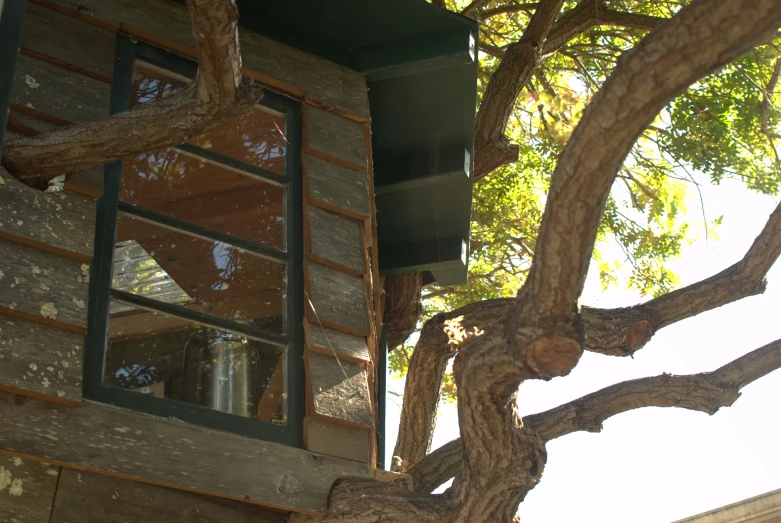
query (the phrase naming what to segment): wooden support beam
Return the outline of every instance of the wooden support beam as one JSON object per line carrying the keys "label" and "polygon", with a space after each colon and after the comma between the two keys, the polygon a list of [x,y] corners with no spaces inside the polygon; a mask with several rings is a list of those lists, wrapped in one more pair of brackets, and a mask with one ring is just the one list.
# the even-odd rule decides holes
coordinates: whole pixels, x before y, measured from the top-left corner
{"label": "wooden support beam", "polygon": [[369,82],[381,80],[454,66],[472,63],[476,57],[476,39],[470,28],[464,28],[457,31],[450,32],[355,50],[350,58],[357,69],[365,73]]}
{"label": "wooden support beam", "polygon": [[443,149],[437,148],[408,155],[388,154],[377,154],[375,158],[375,194],[378,195],[456,181],[469,179],[471,171],[471,155],[466,148],[456,147]]}

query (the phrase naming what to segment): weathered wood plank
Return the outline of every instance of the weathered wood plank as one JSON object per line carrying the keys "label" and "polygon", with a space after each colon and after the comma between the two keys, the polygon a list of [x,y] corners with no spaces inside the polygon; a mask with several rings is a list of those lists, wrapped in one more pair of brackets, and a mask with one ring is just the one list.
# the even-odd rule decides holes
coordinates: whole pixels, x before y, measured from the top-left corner
{"label": "weathered wood plank", "polygon": [[28,6],[24,22],[21,46],[110,78],[113,74],[115,54],[116,35],[112,32],[31,2]]}
{"label": "weathered wood plank", "polygon": [[373,428],[374,424],[366,370],[363,365],[347,361],[343,361],[329,356],[307,351],[307,370],[309,374],[314,411],[316,414]]}
{"label": "weathered wood plank", "polygon": [[306,106],[306,121],[308,144],[310,148],[361,166],[366,166],[366,148],[363,125],[323,109]]}
{"label": "weathered wood plank", "polygon": [[[370,117],[365,75],[249,31],[241,29],[239,33],[243,64],[245,68],[308,92],[311,98],[368,120]],[[189,17],[184,5],[168,0],[135,0],[131,2],[124,0],[54,0],[59,4],[114,24],[126,23],[161,37],[172,40],[177,44],[195,47],[189,26]]]}
{"label": "weathered wood plank", "polygon": [[366,465],[269,442],[254,439],[85,401],[80,408],[72,408],[0,392],[0,450],[147,482],[299,511],[321,512],[326,509],[327,497],[334,480],[343,475],[366,476]]}
{"label": "weathered wood plank", "polygon": [[82,394],[82,367],[84,340],[83,334],[64,330],[51,326],[35,323],[27,320],[0,315],[0,384],[67,401],[80,402]]}
{"label": "weathered wood plank", "polygon": [[88,259],[93,256],[93,243],[95,231],[95,201],[80,195],[65,192],[55,193],[42,192],[31,188],[12,178],[4,168],[0,167],[0,231],[17,236],[83,255]]}
{"label": "weathered wood plank", "polygon": [[60,467],[4,456],[0,456],[0,521],[7,523],[49,523]]}
{"label": "weathered wood plank", "polygon": [[52,513],[51,523],[145,523],[149,522],[182,523],[283,523],[285,519],[283,515],[241,503],[113,477],[63,468]]}
{"label": "weathered wood plank", "polygon": [[363,274],[367,271],[363,245],[363,234],[360,222],[356,219],[344,216],[316,207],[309,206],[308,212],[312,254],[332,261]]}
{"label": "weathered wood plank", "polygon": [[100,81],[24,55],[19,55],[15,72],[12,93],[12,102],[23,105],[74,123],[79,123],[101,119],[109,115],[110,85]]}
{"label": "weathered wood plank", "polygon": [[310,298],[314,308],[313,312],[316,318],[335,323],[364,334],[368,334],[369,329],[365,291],[363,281],[360,277],[351,276],[326,266],[313,262],[308,262],[310,294]]}
{"label": "weathered wood plank", "polygon": [[308,450],[368,464],[369,456],[369,437],[372,429],[358,428],[329,422],[309,417],[305,421],[307,446]]}
{"label": "weathered wood plank", "polygon": [[67,258],[17,243],[0,239],[0,306],[80,327],[86,327],[87,319],[87,310],[89,267],[87,263]]}
{"label": "weathered wood plank", "polygon": [[330,205],[351,211],[368,218],[371,214],[371,207],[369,198],[368,185],[365,172],[353,170],[308,154],[306,160],[306,171],[310,197]]}
{"label": "weathered wood plank", "polygon": [[339,355],[343,355],[364,361],[370,361],[370,357],[368,348],[366,338],[344,333],[313,323],[308,323],[307,327],[309,334],[309,341],[311,345],[326,351],[333,351]]}

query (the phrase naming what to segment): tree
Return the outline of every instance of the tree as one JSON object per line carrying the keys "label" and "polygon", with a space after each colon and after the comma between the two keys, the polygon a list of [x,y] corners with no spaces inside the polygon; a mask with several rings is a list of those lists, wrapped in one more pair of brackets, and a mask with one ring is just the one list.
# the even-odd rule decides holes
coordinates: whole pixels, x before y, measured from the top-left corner
{"label": "tree", "polygon": [[[545,125],[559,124],[538,147],[520,159],[551,170],[550,180],[536,238],[526,246],[528,259],[517,296],[476,301],[426,320],[410,359],[400,431],[397,467],[413,476],[413,492],[400,482],[384,483],[364,478],[342,478],[332,486],[327,517],[294,516],[295,521],[386,522],[429,521],[512,521],[523,497],[538,483],[546,463],[546,442],[574,431],[598,431],[607,417],[645,406],[678,407],[711,413],[734,402],[745,385],[781,367],[781,339],[751,352],[713,372],[687,376],[665,375],[620,383],[551,410],[522,418],[517,414],[517,390],[522,381],[566,376],[577,364],[583,350],[626,357],[641,349],[656,331],[707,310],[762,292],[766,273],[781,254],[781,205],[740,262],[697,284],[662,294],[641,305],[615,310],[580,308],[578,303],[597,239],[609,224],[630,243],[639,235],[639,259],[643,260],[643,239],[662,238],[665,230],[643,235],[616,218],[617,206],[609,193],[617,181],[648,197],[647,204],[665,200],[637,175],[636,168],[669,173],[664,156],[709,173],[717,180],[731,167],[759,190],[777,191],[780,171],[776,151],[778,115],[775,105],[779,66],[765,66],[781,26],[781,4],[774,0],[695,0],[685,6],[665,4],[670,18],[645,13],[648,3],[546,0],[529,5],[474,0],[463,12],[487,17],[519,12],[523,27],[520,39],[505,45],[484,40],[481,47],[499,58],[489,71],[477,116],[475,162],[476,179],[499,173],[518,160],[524,141],[514,144],[508,136],[520,94],[533,78],[548,90],[541,66],[572,40],[591,37],[594,26],[650,30],[648,35],[612,52],[622,57],[593,82],[581,115],[566,115],[566,108],[540,109]],[[72,127],[11,144],[1,162],[18,178],[38,187],[57,174],[183,141],[254,102],[256,93],[241,76],[233,4],[228,1],[217,3],[188,0],[201,66],[194,88],[105,121]],[[427,455],[442,376],[453,355],[461,438]],[[731,70],[739,76],[755,66],[745,83],[763,77],[753,100],[755,116],[730,112],[743,105],[726,101],[753,91],[734,87]],[[772,154],[755,162],[734,148],[761,142]],[[155,137],[143,143],[127,140],[121,146],[112,142],[118,130]],[[660,156],[648,156],[636,145],[642,136],[659,144]],[[612,45],[623,37],[615,32],[594,45]],[[453,477],[453,485],[442,494],[430,494],[438,486]],[[586,59],[570,47],[572,64]],[[705,99],[723,101],[711,107],[701,106]],[[661,112],[673,118],[670,122],[656,122]],[[650,207],[649,214],[671,212]],[[653,285],[666,292],[662,279]]]}

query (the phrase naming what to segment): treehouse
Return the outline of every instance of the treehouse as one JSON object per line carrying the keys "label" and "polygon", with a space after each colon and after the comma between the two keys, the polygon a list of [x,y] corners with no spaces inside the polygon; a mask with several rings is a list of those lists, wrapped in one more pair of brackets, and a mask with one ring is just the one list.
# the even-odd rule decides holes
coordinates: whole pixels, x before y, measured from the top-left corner
{"label": "treehouse", "polygon": [[[285,2],[238,0],[238,38],[244,74],[262,89],[262,97],[240,113],[184,141],[63,174],[44,191],[20,182],[8,163],[0,172],[0,522],[282,521],[286,512],[323,513],[333,481],[345,475],[397,481],[383,470],[385,350],[382,325],[384,276],[418,272],[443,285],[465,283],[470,217],[472,152],[477,69],[475,23],[419,0],[296,0]],[[197,48],[186,3],[167,0],[0,0],[0,137],[4,152],[32,137],[172,100],[200,75]]]}

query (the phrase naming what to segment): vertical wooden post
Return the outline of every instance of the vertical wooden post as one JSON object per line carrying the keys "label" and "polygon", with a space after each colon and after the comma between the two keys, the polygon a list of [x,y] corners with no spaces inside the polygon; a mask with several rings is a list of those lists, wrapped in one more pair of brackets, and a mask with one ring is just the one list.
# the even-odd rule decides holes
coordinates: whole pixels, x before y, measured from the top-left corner
{"label": "vertical wooden post", "polygon": [[2,146],[8,119],[9,108],[15,68],[21,40],[23,22],[25,15],[27,0],[0,0],[0,65],[0,103],[0,154],[2,154]]}

